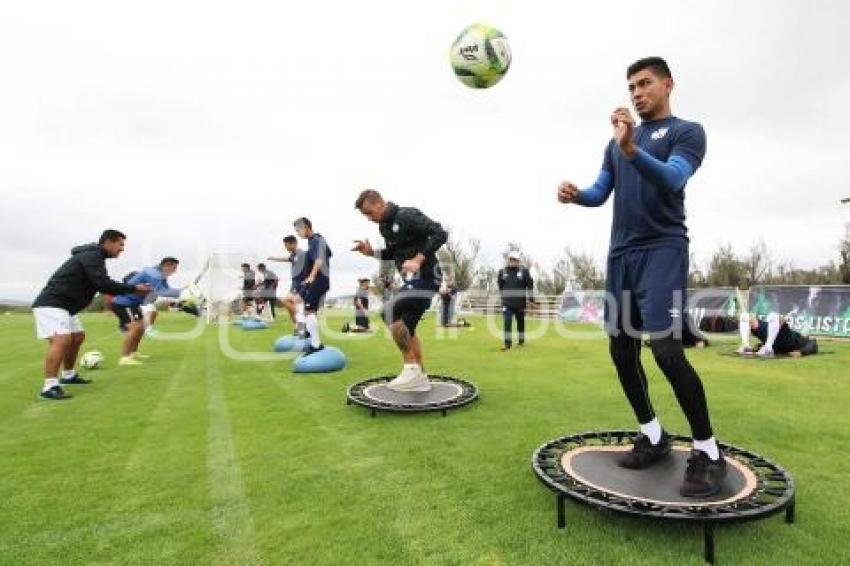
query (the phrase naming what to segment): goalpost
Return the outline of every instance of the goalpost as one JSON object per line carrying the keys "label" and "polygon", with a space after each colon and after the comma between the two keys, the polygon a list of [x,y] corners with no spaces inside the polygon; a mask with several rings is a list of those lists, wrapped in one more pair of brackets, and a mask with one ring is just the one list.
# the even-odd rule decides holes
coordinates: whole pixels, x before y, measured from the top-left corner
{"label": "goalpost", "polygon": [[200,288],[204,298],[201,307],[208,324],[222,320],[229,320],[232,315],[237,315],[241,313],[242,286],[243,276],[241,265],[247,262],[256,273],[256,265],[262,262],[258,256],[239,252],[212,252],[208,258],[203,269],[193,282]]}

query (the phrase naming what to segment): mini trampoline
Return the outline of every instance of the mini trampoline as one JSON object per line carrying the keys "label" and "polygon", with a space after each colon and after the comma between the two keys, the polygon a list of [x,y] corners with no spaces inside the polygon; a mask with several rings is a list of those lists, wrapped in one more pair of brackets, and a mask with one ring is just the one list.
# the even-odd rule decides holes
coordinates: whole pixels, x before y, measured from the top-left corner
{"label": "mini trampoline", "polygon": [[386,384],[396,376],[373,377],[351,385],[347,391],[347,405],[356,404],[369,409],[373,417],[380,411],[411,413],[441,411],[444,417],[448,410],[458,408],[470,403],[478,398],[478,390],[474,383],[455,377],[428,374],[432,387],[428,392],[400,392],[389,389]]}
{"label": "mini trampoline", "polygon": [[570,435],[552,440],[539,447],[532,456],[532,467],[539,479],[556,493],[557,524],[560,529],[566,526],[565,499],[569,497],[587,505],[633,517],[643,517],[667,521],[691,522],[702,526],[704,533],[704,553],[706,561],[714,563],[714,528],[715,524],[759,520],[784,510],[787,523],[794,523],[795,488],[792,476],[778,465],[759,455],[731,445],[719,444],[727,460],[727,476],[721,491],[714,497],[702,499],[682,497],[679,492],[690,451],[691,437],[670,435],[673,446],[670,457],[644,470],[630,470],[618,466],[618,456],[630,449],[636,431],[599,431]]}

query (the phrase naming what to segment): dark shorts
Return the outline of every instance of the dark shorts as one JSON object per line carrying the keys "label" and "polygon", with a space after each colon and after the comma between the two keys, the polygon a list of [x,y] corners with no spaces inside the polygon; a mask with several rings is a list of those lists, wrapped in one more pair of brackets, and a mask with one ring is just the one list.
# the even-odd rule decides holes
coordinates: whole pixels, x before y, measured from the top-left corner
{"label": "dark shorts", "polygon": [[302,283],[298,288],[297,292],[304,304],[305,311],[316,312],[322,307],[325,296],[329,290],[329,280],[322,278],[318,278],[311,284],[307,285]]}
{"label": "dark shorts", "polygon": [[402,320],[411,335],[415,335],[415,329],[424,314],[430,307],[433,297],[437,293],[439,285],[435,279],[431,277],[416,278],[404,284],[394,296],[391,301],[386,307],[385,315],[389,324]]}
{"label": "dark shorts", "polygon": [[681,331],[683,306],[686,302],[686,289],[689,259],[687,247],[663,247],[659,248],[629,250],[614,257],[609,257],[607,264],[605,317],[606,331],[613,336],[621,330],[632,336],[635,332],[665,333]]}
{"label": "dark shorts", "polygon": [[126,329],[127,325],[134,321],[138,321],[144,319],[139,305],[127,306],[117,304],[113,302],[111,305],[111,310],[119,318],[119,325],[123,331]]}

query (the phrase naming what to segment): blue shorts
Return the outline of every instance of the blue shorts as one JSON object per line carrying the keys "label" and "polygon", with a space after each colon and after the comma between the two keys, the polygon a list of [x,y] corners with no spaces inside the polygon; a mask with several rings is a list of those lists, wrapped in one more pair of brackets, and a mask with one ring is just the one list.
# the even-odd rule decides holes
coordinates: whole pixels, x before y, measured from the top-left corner
{"label": "blue shorts", "polygon": [[607,264],[605,318],[606,330],[611,336],[623,331],[634,337],[639,332],[661,333],[681,332],[683,306],[686,302],[686,290],[689,262],[687,246],[629,250],[608,259]]}
{"label": "blue shorts", "polygon": [[297,291],[304,304],[305,311],[316,312],[320,309],[323,304],[325,296],[329,290],[329,279],[320,277],[310,284],[301,283]]}

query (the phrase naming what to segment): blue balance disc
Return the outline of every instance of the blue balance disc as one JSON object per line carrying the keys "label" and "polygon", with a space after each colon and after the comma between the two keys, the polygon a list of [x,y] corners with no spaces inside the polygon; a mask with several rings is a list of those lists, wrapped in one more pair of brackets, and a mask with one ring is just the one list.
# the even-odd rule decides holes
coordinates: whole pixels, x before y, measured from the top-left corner
{"label": "blue balance disc", "polygon": [[336,371],[343,369],[346,365],[346,359],[344,353],[337,348],[326,345],[323,349],[306,356],[303,354],[296,359],[293,365],[293,371],[297,373],[324,373]]}
{"label": "blue balance disc", "polygon": [[280,353],[296,351],[300,352],[306,349],[308,345],[308,341],[297,336],[293,335],[280,336],[274,343],[273,347],[273,351]]}
{"label": "blue balance disc", "polygon": [[255,320],[249,319],[242,322],[242,328],[246,330],[257,330],[269,328],[266,322],[259,320]]}

